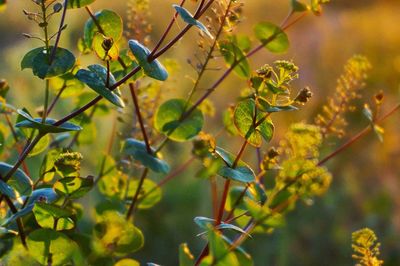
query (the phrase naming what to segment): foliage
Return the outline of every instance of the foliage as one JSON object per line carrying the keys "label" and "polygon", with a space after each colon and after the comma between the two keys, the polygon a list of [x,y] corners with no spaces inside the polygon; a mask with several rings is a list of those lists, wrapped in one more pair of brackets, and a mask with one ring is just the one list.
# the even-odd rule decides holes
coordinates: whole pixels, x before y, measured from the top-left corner
{"label": "foliage", "polygon": [[[239,34],[237,26],[243,22],[244,0],[203,0],[171,5],[173,16],[156,44],[150,41],[155,35],[149,22],[151,6],[148,0],[127,1],[129,15],[126,20],[113,10],[105,9],[93,13],[90,6],[95,0],[44,1],[33,0],[30,7],[35,11],[24,11],[25,16],[42,31],[41,35],[23,34],[29,39],[40,40],[40,45],[27,52],[21,59],[21,69],[31,69],[33,75],[43,86],[43,106],[30,113],[26,107],[17,108],[11,105],[8,81],[0,80],[0,111],[7,123],[0,126],[1,157],[0,168],[0,235],[5,244],[0,246],[2,261],[10,265],[140,265],[134,258],[157,233],[142,231],[141,216],[163,200],[162,186],[186,170],[190,164],[200,162],[202,166],[197,175],[202,183],[210,183],[212,193],[210,197],[212,217],[196,216],[194,221],[206,243],[201,253],[195,255],[186,243],[179,245],[179,265],[254,265],[251,254],[245,250],[243,243],[254,234],[268,234],[285,225],[289,212],[295,210],[299,202],[310,202],[326,193],[332,182],[333,176],[324,164],[373,129],[382,140],[383,128],[378,124],[397,110],[398,106],[385,116],[379,116],[383,93],[374,96],[374,109],[365,104],[363,112],[368,120],[367,128],[335,150],[324,141],[330,135],[344,136],[347,112],[353,110],[352,101],[360,97],[371,65],[364,55],[353,56],[346,64],[335,91],[313,123],[293,122],[286,130],[281,122],[280,113],[292,116],[307,105],[314,94],[309,87],[299,88],[296,82],[300,77],[299,67],[291,60],[280,59],[258,67],[250,60],[261,50],[281,56],[291,47],[287,30],[309,13],[320,15],[327,0],[290,1],[289,14],[279,26],[269,21],[254,21],[253,33]],[[169,89],[183,80],[179,59],[163,58],[194,27],[200,30],[196,42],[190,42],[196,58],[187,60],[196,72],[186,98]],[[224,130],[214,135],[206,123],[223,113],[210,98],[232,72],[239,78],[236,88],[240,95],[223,114]],[[354,257],[364,265],[381,265],[375,234],[367,228],[353,233]],[[60,48],[60,39],[66,36],[69,12],[87,12],[87,21],[82,25],[77,54],[70,48]],[[96,135],[96,125],[110,129],[111,133],[104,154],[96,154],[103,131]],[[193,143],[192,157],[182,163],[176,148]],[[63,103],[74,104],[73,108],[60,119],[49,118],[51,112],[64,113]],[[87,149],[97,158],[98,168],[91,164],[83,154]],[[236,148],[224,138],[239,139],[242,144],[236,153],[230,152]],[[206,74],[215,69],[223,71],[214,82]],[[26,162],[32,159],[40,165],[39,171]],[[106,116],[113,116],[111,125],[104,123]],[[7,2],[0,1],[0,12]],[[186,190],[183,181],[178,190]],[[207,201],[209,196],[203,195],[202,200]],[[56,33],[50,33],[57,26]]]}

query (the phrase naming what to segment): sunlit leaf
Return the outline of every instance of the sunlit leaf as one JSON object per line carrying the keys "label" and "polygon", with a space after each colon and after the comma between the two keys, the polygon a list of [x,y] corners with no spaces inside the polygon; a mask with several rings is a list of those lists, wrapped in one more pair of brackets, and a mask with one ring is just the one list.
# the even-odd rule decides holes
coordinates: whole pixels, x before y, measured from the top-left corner
{"label": "sunlit leaf", "polygon": [[274,53],[282,53],[286,51],[289,47],[289,43],[288,38],[285,32],[277,26],[271,23],[267,22],[261,22],[256,25],[254,30],[256,35],[257,39],[261,41],[265,48]]}
{"label": "sunlit leaf", "polygon": [[101,33],[108,37],[112,38],[116,42],[121,38],[123,31],[123,25],[121,17],[113,11],[109,10],[101,10],[94,15],[97,23],[94,22],[92,18],[87,21],[84,28],[84,38],[85,46],[91,48],[93,43],[93,39],[96,33],[100,32],[97,26],[98,25],[101,27],[102,31]]}
{"label": "sunlit leaf", "polygon": [[96,253],[103,255],[109,255],[113,254],[121,256],[135,252],[143,246],[144,242],[143,233],[129,221],[125,220],[125,217],[115,212],[105,212],[100,218],[101,220],[94,226],[94,236],[92,244]]}
{"label": "sunlit leaf", "polygon": [[209,230],[208,235],[209,244],[210,248],[210,253],[215,261],[219,261],[217,265],[226,266],[230,265],[231,266],[239,266],[238,260],[237,259],[234,253],[230,252],[228,245],[225,242],[221,236],[221,234],[219,231]]}
{"label": "sunlit leaf", "polygon": [[66,177],[57,181],[54,185],[54,188],[57,193],[61,195],[65,196],[69,198],[74,199],[82,197],[89,192],[92,188],[94,183],[93,178],[92,176],[89,176],[85,178],[79,177]]}
{"label": "sunlit leaf", "polygon": [[265,116],[268,114],[257,112],[257,116],[256,114],[255,103],[253,99],[249,99],[242,101],[236,106],[234,114],[234,123],[238,130],[240,135],[246,139],[251,145],[258,147],[262,145],[262,139],[268,142],[273,138],[274,127],[270,119]]}
{"label": "sunlit leaf", "polygon": [[194,259],[195,259],[193,255],[190,251],[188,245],[185,243],[184,243],[179,246],[179,266],[193,266],[194,264]]}
{"label": "sunlit leaf", "polygon": [[51,137],[50,139],[50,135],[44,135],[40,140],[35,146],[29,154],[29,157],[32,157],[37,155],[40,154],[46,150],[50,143]]}
{"label": "sunlit leaf", "polygon": [[237,75],[242,78],[246,79],[250,77],[251,71],[249,63],[243,51],[232,42],[225,40],[218,42],[220,51],[225,60],[225,61],[230,67],[234,65],[234,70]]}
{"label": "sunlit leaf", "polygon": [[69,217],[72,213],[61,207],[54,205],[46,203],[41,203],[39,202],[34,205],[33,209],[33,213],[38,224],[43,228],[54,229],[54,225],[57,224],[56,229],[57,231],[64,230],[68,230],[73,228],[74,224],[73,220]]}
{"label": "sunlit leaf", "polygon": [[[140,192],[138,199],[138,203],[137,205],[139,209],[148,209],[152,207],[160,201],[162,197],[162,191],[160,187],[153,181],[149,179],[145,179]],[[132,180],[128,182],[127,197],[132,198],[136,192],[139,182],[139,180]]]}
{"label": "sunlit leaf", "polygon": [[196,109],[188,115],[185,119],[181,121],[182,116],[190,107],[191,109],[191,104],[186,104],[185,100],[179,99],[171,99],[160,106],[156,112],[154,123],[155,128],[160,132],[164,134],[169,138],[175,141],[181,142],[190,140],[197,136],[201,130],[203,126],[204,120],[203,116],[200,110]]}
{"label": "sunlit leaf", "polygon": [[140,266],[140,263],[138,261],[131,259],[125,258],[127,259],[122,259],[116,262],[113,266]]}
{"label": "sunlit leaf", "polygon": [[107,37],[100,33],[96,33],[93,39],[93,42],[92,47],[98,57],[102,60],[117,60],[119,55],[119,51],[118,47],[116,43],[113,39]]}
{"label": "sunlit leaf", "polygon": [[50,229],[38,229],[29,234],[27,238],[27,242],[30,254],[39,262],[47,266],[49,261],[51,261],[53,265],[63,265],[72,262],[72,257],[78,247],[73,241],[63,234]]}

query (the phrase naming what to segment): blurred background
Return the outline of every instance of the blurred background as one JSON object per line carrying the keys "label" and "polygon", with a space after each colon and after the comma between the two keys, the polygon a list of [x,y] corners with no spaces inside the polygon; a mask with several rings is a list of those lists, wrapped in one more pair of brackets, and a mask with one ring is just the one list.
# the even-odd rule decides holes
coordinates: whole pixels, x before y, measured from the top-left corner
{"label": "blurred background", "polygon": [[[352,265],[351,232],[367,226],[375,231],[381,243],[382,256],[387,265],[400,265],[400,115],[397,113],[383,123],[385,129],[384,142],[380,143],[372,133],[327,164],[334,178],[330,189],[324,196],[306,204],[299,202],[296,209],[287,216],[286,225],[269,235],[256,235],[244,245],[253,256],[256,265]],[[324,9],[321,17],[309,16],[288,30],[291,46],[287,54],[275,55],[263,51],[250,60],[254,69],[277,59],[293,60],[300,68],[300,79],[293,85],[299,89],[309,85],[315,95],[310,102],[299,112],[275,115],[273,119],[277,130],[271,145],[276,145],[282,137],[290,123],[301,121],[313,122],[313,118],[321,109],[329,94],[334,92],[337,78],[343,70],[344,63],[354,54],[364,54],[373,64],[362,98],[354,104],[359,107],[364,102],[370,102],[374,94],[382,90],[385,95],[383,111],[388,110],[399,101],[400,67],[400,0],[333,0]],[[142,230],[146,238],[145,247],[134,256],[141,262],[152,262],[164,265],[177,265],[179,243],[187,242],[193,253],[198,254],[205,242],[195,235],[200,232],[192,220],[196,216],[211,216],[208,182],[194,177],[202,163],[196,162],[182,175],[165,185],[161,202],[152,209],[139,211],[135,221]],[[24,106],[33,110],[42,104],[44,84],[32,76],[29,70],[20,71],[20,61],[25,53],[41,44],[37,41],[23,37],[21,33],[39,33],[37,27],[23,15],[22,9],[32,10],[34,6],[30,1],[10,0],[7,8],[0,16],[0,77],[9,81],[11,89],[7,100],[17,107]],[[167,93],[166,98],[188,95],[191,82],[188,77],[195,77],[195,72],[186,64],[187,59],[193,58],[198,36],[196,29],[192,31],[161,59],[173,59],[181,65],[165,85]],[[251,26],[260,21],[269,21],[279,24],[289,11],[289,1],[245,1],[242,20],[237,29],[238,33],[251,35]],[[211,98],[217,109],[215,117],[207,117],[205,131],[215,134],[222,128],[222,113],[238,96],[246,83],[231,75],[217,90]],[[99,155],[104,152],[111,128],[110,124],[115,115],[110,114],[95,119],[97,129],[93,133],[97,145],[82,145],[80,149],[84,157],[83,174],[98,173]],[[149,22],[153,27],[151,47],[160,36],[174,11],[170,4],[179,2],[170,0],[150,0],[151,11]],[[78,54],[76,46],[78,38],[82,36],[82,28],[88,17],[86,12],[82,9],[69,12],[67,19],[68,27],[62,38],[61,46],[70,48]],[[333,139],[324,153],[330,152],[369,123],[358,108],[348,116],[349,125],[346,136],[342,139]],[[167,146],[164,156],[173,167],[190,158],[190,145],[176,144]],[[124,17],[128,16],[127,1],[112,1],[98,0],[92,6],[93,11],[105,8],[114,10]],[[225,135],[218,140],[218,144],[233,152],[237,151],[241,142],[240,138]],[[88,214],[87,221],[92,219],[91,208],[101,195],[93,192],[90,197],[84,199]],[[64,100],[53,116],[60,117],[72,109],[72,100]],[[217,79],[221,72],[210,72],[203,81],[202,89]],[[27,160],[32,169],[38,169],[40,158],[33,158]],[[93,62],[94,57],[86,56],[80,59],[83,66]],[[190,1],[187,7],[192,11],[195,7],[195,1]],[[245,157],[252,159],[254,151],[249,150]],[[114,154],[118,154],[119,144],[115,143]],[[156,181],[163,178],[155,175],[150,177]]]}

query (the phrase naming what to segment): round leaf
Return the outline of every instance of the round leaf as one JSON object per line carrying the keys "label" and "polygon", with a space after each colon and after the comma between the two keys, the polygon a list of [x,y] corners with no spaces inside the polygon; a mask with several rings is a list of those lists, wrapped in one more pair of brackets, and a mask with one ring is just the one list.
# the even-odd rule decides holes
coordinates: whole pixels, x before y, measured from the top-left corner
{"label": "round leaf", "polygon": [[288,38],[286,34],[282,29],[275,25],[271,23],[267,22],[262,22],[257,24],[254,29],[256,37],[261,41],[265,48],[274,53],[282,53],[287,50],[289,46],[289,42]]}
{"label": "round leaf", "polygon": [[[119,54],[119,50],[117,45],[111,38],[107,38],[107,37],[100,33],[96,33],[93,39],[93,45],[92,47],[96,54],[100,59],[105,61],[108,60],[112,60],[114,61],[118,59]],[[109,45],[109,47],[105,47],[105,43]]]}
{"label": "round leaf", "polygon": [[21,63],[21,69],[31,68],[34,75],[42,79],[49,78],[62,75],[68,72],[75,64],[75,58],[73,54],[68,50],[63,48],[57,47],[56,53],[50,65],[49,62],[51,55],[53,47],[48,48],[51,51],[47,51],[45,47],[41,47],[33,50],[27,53],[24,57]]}
{"label": "round leaf", "polygon": [[263,137],[268,143],[271,139],[274,131],[274,127],[270,119],[265,119],[265,113],[257,113],[256,119],[254,119],[255,109],[255,103],[253,99],[248,99],[241,102],[236,106],[234,114],[234,123],[238,130],[239,134],[247,140],[252,146],[261,147]]}
{"label": "round leaf", "polygon": [[251,71],[249,63],[245,56],[244,52],[237,46],[234,43],[227,40],[224,40],[219,42],[219,48],[224,58],[226,63],[230,66],[236,64],[234,71],[239,77],[244,78],[246,79],[250,77]]}
{"label": "round leaf", "polygon": [[[102,31],[101,33],[108,37],[112,38],[116,42],[121,38],[123,31],[123,25],[121,17],[113,11],[109,10],[101,10],[94,15],[96,19],[98,25],[101,27]],[[94,35],[98,32],[100,32],[96,24],[91,17],[86,23],[84,29],[84,40],[86,47],[92,47]]]}
{"label": "round leaf", "polygon": [[[153,181],[148,179],[145,179],[140,192],[138,200],[139,201],[138,206],[139,209],[148,209],[152,207],[160,201],[162,196],[162,191],[160,187]],[[133,197],[136,192],[139,182],[139,180],[129,181],[127,196],[131,198]],[[145,198],[142,197],[145,196]]]}
{"label": "round leaf", "polygon": [[96,224],[94,230],[93,246],[95,251],[102,256],[116,254],[114,255],[122,256],[136,251],[142,247],[144,243],[144,238],[142,232],[129,221],[126,221],[124,217],[114,212],[106,212],[101,216],[101,220]]}
{"label": "round leaf", "polygon": [[40,263],[44,265],[48,265],[49,257],[51,256],[52,265],[63,265],[71,262],[73,254],[77,251],[77,245],[73,241],[63,234],[50,229],[40,229],[34,231],[28,236],[27,241],[28,246],[30,254]]}
{"label": "round leaf", "polygon": [[154,125],[157,130],[162,133],[172,140],[181,142],[190,140],[197,136],[201,130],[203,126],[204,120],[203,116],[200,110],[196,109],[188,116],[182,121],[180,120],[185,111],[191,107],[189,103],[187,106],[185,101],[181,99],[171,99],[160,106],[157,111],[155,115]]}

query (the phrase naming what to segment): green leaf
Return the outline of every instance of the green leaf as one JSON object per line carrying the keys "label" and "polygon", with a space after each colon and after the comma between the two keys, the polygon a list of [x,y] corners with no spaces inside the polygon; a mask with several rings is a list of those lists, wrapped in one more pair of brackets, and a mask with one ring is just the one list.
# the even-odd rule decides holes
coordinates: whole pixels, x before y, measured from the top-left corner
{"label": "green leaf", "polygon": [[194,257],[190,251],[188,246],[187,243],[184,243],[179,246],[179,266],[193,266],[194,264]]}
{"label": "green leaf", "polygon": [[30,254],[40,263],[44,265],[48,265],[49,260],[50,256],[51,258],[52,265],[62,265],[70,263],[74,254],[78,248],[76,243],[63,234],[50,229],[38,229],[29,234],[27,238],[27,242]]}
{"label": "green leaf", "polygon": [[38,202],[34,205],[33,209],[33,213],[37,222],[42,228],[46,228],[53,229],[57,219],[57,223],[56,230],[58,231],[63,230],[67,230],[71,229],[75,226],[73,221],[70,217],[72,213],[58,206],[50,204]]}
{"label": "green leaf", "polygon": [[66,177],[59,180],[54,184],[54,189],[56,193],[72,199],[76,199],[82,197],[88,193],[92,188],[94,184],[93,176],[89,176],[85,178],[79,177]]}
{"label": "green leaf", "polygon": [[[22,196],[27,196],[31,195],[33,186],[33,182],[32,181],[21,169],[17,169],[17,170],[11,177],[7,182],[7,184],[13,188]],[[13,167],[13,166],[3,162],[0,162],[0,176],[5,177],[8,173]]]}
{"label": "green leaf", "polygon": [[[92,47],[98,57],[103,61],[110,60],[114,61],[118,59],[119,54],[119,50],[116,42],[113,41],[113,39],[107,37],[100,33],[96,33],[93,39],[93,42]],[[108,43],[109,47],[105,47],[105,43],[106,44]]]}
{"label": "green leaf", "polygon": [[197,108],[182,121],[180,121],[182,116],[191,106],[190,103],[186,105],[186,101],[181,99],[172,99],[165,102],[160,106],[156,112],[154,122],[155,128],[161,133],[165,134],[170,139],[175,141],[182,142],[190,140],[197,136],[201,130],[203,126],[204,120],[203,115],[199,109]]}
{"label": "green leaf", "polygon": [[223,41],[218,42],[220,51],[225,60],[225,61],[228,65],[229,66],[236,65],[234,68],[235,73],[240,77],[246,79],[250,77],[251,71],[249,63],[243,51],[237,46],[234,43],[227,40],[223,40]]}
{"label": "green leaf", "polygon": [[169,165],[164,161],[158,158],[155,154],[155,149],[151,147],[151,154],[148,153],[146,146],[146,144],[142,141],[130,138],[126,140],[121,151],[125,154],[132,156],[136,160],[140,161],[144,166],[149,168],[155,172],[162,173],[168,173],[170,169]]}
{"label": "green leaf", "polygon": [[94,226],[94,235],[92,244],[94,251],[102,256],[112,255],[121,256],[133,253],[141,248],[144,243],[144,238],[142,232],[129,221],[125,220],[125,217],[115,212],[105,212],[100,218],[101,220]]}
{"label": "green leaf", "polygon": [[[118,14],[113,11],[109,10],[101,10],[94,15],[98,25],[101,27],[102,31],[101,33],[106,36],[112,38],[114,42],[118,42],[122,35],[123,31],[123,25],[122,18]],[[84,40],[86,47],[92,47],[94,35],[98,32],[100,32],[93,20],[90,18],[86,23],[84,27]]]}
{"label": "green leaf", "polygon": [[55,94],[59,93],[60,90],[63,90],[61,96],[60,94],[60,98],[79,97],[80,94],[82,94],[83,89],[86,85],[75,77],[75,70],[64,75],[56,77],[50,79],[50,83],[51,87]]}
{"label": "green leaf", "polygon": [[239,134],[247,140],[252,146],[260,147],[262,143],[262,139],[268,142],[273,138],[274,127],[270,119],[266,118],[266,114],[258,112],[255,120],[254,118],[256,110],[255,101],[252,99],[247,99],[242,101],[236,106],[234,114],[234,121],[235,125],[238,130]]}
{"label": "green leaf", "polygon": [[259,110],[263,112],[273,113],[274,112],[289,111],[298,110],[298,108],[292,105],[287,105],[275,106],[270,104],[266,99],[261,97],[257,97],[256,99],[256,103]]}
{"label": "green leaf", "polygon": [[[161,200],[162,196],[162,191],[160,187],[153,181],[149,179],[145,179],[140,192],[138,199],[138,208],[141,209],[148,209],[152,207],[158,203]],[[129,198],[133,198],[133,197],[136,192],[139,182],[139,180],[132,180],[128,183],[127,196]]]}
{"label": "green leaf", "polygon": [[76,77],[81,81],[88,85],[92,89],[115,105],[119,107],[123,108],[125,105],[122,99],[114,92],[108,89],[108,87],[112,86],[117,82],[114,77],[110,72],[109,77],[109,83],[107,88],[106,84],[107,78],[107,70],[105,67],[95,64],[97,65],[92,65],[88,66],[89,70],[81,69],[77,72]]}
{"label": "green leaf", "polygon": [[135,57],[138,62],[139,65],[143,68],[144,72],[147,76],[151,77],[157,80],[164,81],[168,78],[168,74],[167,71],[163,65],[156,59],[155,59],[150,62],[148,60],[149,55],[151,54],[150,50],[136,40],[129,40],[128,44],[131,51]]}
{"label": "green leaf", "polygon": [[208,236],[210,251],[210,253],[214,259],[215,263],[216,261],[218,263],[214,265],[225,266],[239,266],[238,260],[237,259],[234,253],[230,251],[228,246],[223,239],[221,234],[219,231],[209,230]]}
{"label": "green leaf", "polygon": [[26,119],[19,122],[15,125],[16,127],[37,129],[42,133],[60,133],[70,131],[79,131],[83,129],[81,127],[76,125],[69,122],[66,122],[58,126],[56,126],[52,125],[56,122],[56,120],[49,118],[46,119],[44,124],[40,122],[42,122],[42,118],[32,118],[28,113],[21,109],[16,110],[21,116],[25,118]]}
{"label": "green leaf", "polygon": [[42,79],[49,78],[62,75],[68,72],[74,66],[75,62],[75,58],[73,54],[69,51],[63,48],[58,47],[56,51],[55,56],[51,64],[49,66],[49,58],[51,55],[53,47],[49,47],[50,53],[47,52],[45,47],[40,47],[32,50],[27,53],[23,58],[21,62],[21,69],[32,68],[33,74],[37,76]]}
{"label": "green leaf", "polygon": [[96,0],[69,0],[68,3],[68,9],[80,8],[88,5],[94,2]]}
{"label": "green leaf", "polygon": [[206,34],[209,38],[214,39],[214,38],[207,28],[206,26],[196,19],[194,17],[189,11],[182,7],[178,5],[174,4],[173,7],[174,7],[176,11],[187,24],[193,25],[197,27]]}
{"label": "green leaf", "polygon": [[29,154],[28,157],[32,157],[37,155],[40,154],[46,150],[49,145],[51,140],[50,135],[46,135],[42,137]]}
{"label": "green leaf", "polygon": [[291,0],[291,6],[293,11],[296,12],[303,12],[308,10],[307,5],[298,1],[299,0]]}
{"label": "green leaf", "polygon": [[0,190],[1,194],[3,194],[7,196],[12,199],[17,199],[19,195],[15,192],[13,188],[6,183],[4,181],[0,180]]}
{"label": "green leaf", "polygon": [[0,12],[4,11],[6,8],[6,0],[0,0]]}
{"label": "green leaf", "polygon": [[140,266],[140,263],[137,261],[132,259],[124,258],[126,259],[122,259],[116,262],[113,266]]}
{"label": "green leaf", "polygon": [[261,41],[265,48],[274,53],[283,53],[288,49],[289,45],[289,41],[287,36],[285,32],[277,26],[271,23],[267,22],[261,22],[256,25],[254,30],[256,35],[257,39]]}
{"label": "green leaf", "polygon": [[39,175],[43,180],[45,182],[50,182],[54,177],[56,170],[54,164],[58,157],[60,153],[60,151],[56,149],[50,149],[46,154],[43,160],[40,168]]}
{"label": "green leaf", "polygon": [[[216,221],[215,219],[210,219],[212,218],[198,216],[194,218],[194,221],[200,228],[205,229],[209,229],[209,228],[214,226]],[[221,230],[228,229],[239,232],[239,233],[243,234],[247,234],[244,230],[237,226],[227,223],[222,223],[216,226],[215,225],[215,229]]]}
{"label": "green leaf", "polygon": [[241,182],[248,183],[253,182],[255,179],[255,175],[254,173],[249,167],[245,166],[239,166],[235,168],[234,169],[226,166],[224,166],[219,170],[218,174],[226,178]]}

